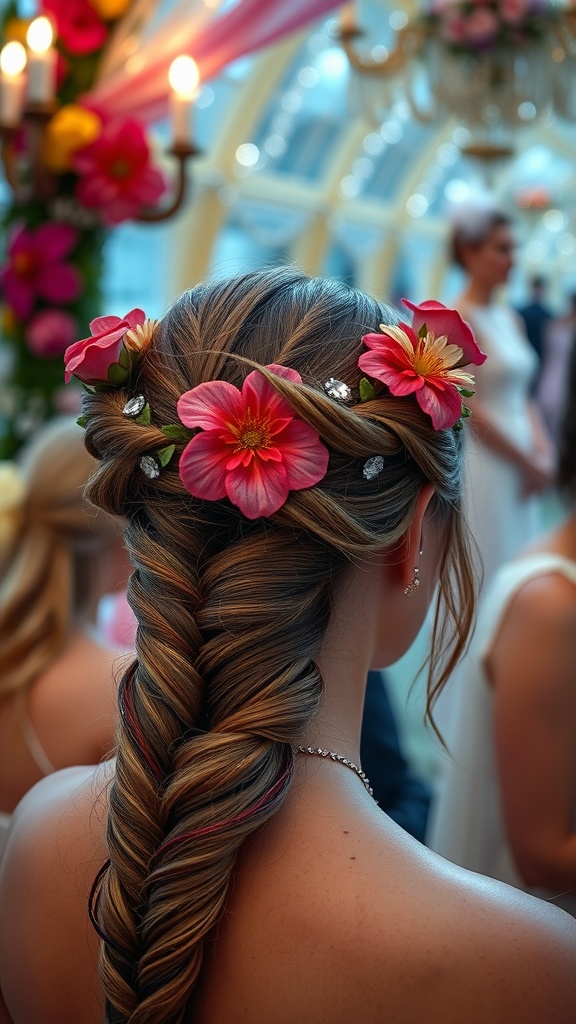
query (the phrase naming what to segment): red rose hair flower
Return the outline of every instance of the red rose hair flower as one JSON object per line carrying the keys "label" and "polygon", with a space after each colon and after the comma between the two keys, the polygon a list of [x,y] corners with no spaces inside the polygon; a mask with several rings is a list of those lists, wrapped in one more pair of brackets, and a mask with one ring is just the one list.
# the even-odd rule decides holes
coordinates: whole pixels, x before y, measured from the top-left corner
{"label": "red rose hair flower", "polygon": [[[328,451],[313,428],[297,418],[287,401],[278,394],[268,379],[257,369],[246,377],[241,390],[227,382],[217,380],[203,383],[182,395],[178,403],[178,416],[185,427],[202,429],[190,441],[182,453],[179,466],[180,477],[185,488],[195,497],[214,502],[226,497],[250,520],[272,515],[286,502],[290,491],[308,488],[319,482],[326,474],[329,457]],[[272,363],[265,368],[280,377],[300,383],[302,378],[295,370]]]}

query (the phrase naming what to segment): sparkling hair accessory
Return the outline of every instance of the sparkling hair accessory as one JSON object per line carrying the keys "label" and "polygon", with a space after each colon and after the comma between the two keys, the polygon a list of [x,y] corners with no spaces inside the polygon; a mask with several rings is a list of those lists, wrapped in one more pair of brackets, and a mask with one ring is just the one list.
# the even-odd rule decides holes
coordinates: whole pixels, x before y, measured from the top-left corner
{"label": "sparkling hair accessory", "polygon": [[[324,478],[328,466],[329,454],[315,429],[297,418],[288,402],[280,396],[267,376],[259,370],[254,370],[245,378],[241,390],[228,382],[217,380],[202,383],[181,396],[177,405],[180,421],[189,429],[200,428],[187,445],[180,458],[179,471],[183,485],[194,497],[216,502],[226,497],[249,519],[271,516],[284,505],[291,491],[309,488]],[[265,368],[270,374],[297,383],[303,382],[300,375],[293,369],[271,363]]]}
{"label": "sparkling hair accessory", "polygon": [[[474,395],[474,377],[459,368],[470,363],[481,365],[487,356],[478,349],[471,326],[464,321],[456,310],[449,309],[432,299],[417,305],[403,298],[403,304],[413,312],[412,327],[402,322],[398,325],[380,325],[381,334],[368,334],[361,338],[368,351],[361,353],[357,366],[372,379],[384,383],[393,395],[402,396],[414,394],[421,408],[431,419],[435,430],[450,428],[461,429],[463,419],[470,415],[470,411],[461,401]],[[360,381],[361,396],[363,388],[369,398],[376,393],[369,380]]]}

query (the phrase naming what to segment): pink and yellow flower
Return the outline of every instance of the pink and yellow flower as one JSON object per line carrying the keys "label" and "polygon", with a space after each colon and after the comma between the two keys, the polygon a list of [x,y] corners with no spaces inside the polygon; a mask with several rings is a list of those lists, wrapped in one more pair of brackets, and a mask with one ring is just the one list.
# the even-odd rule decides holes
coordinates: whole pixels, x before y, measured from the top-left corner
{"label": "pink and yellow flower", "polygon": [[369,350],[360,356],[358,365],[368,375],[385,383],[393,395],[404,396],[414,393],[421,409],[431,417],[434,429],[439,430],[454,426],[462,415],[462,393],[474,392],[474,377],[459,368],[469,363],[480,365],[486,357],[477,346],[471,328],[457,313],[432,300],[417,306],[403,299],[404,304],[414,311],[413,327],[403,323],[396,325],[381,325],[382,334],[367,334],[362,339]]}
{"label": "pink and yellow flower", "polygon": [[97,317],[90,324],[91,337],[76,342],[67,349],[64,356],[65,368],[65,382],[69,383],[72,375],[87,385],[114,385],[119,386],[128,379],[130,368],[141,353],[130,347],[130,352],[125,343],[127,333],[134,330],[146,320],[144,311],[137,308],[132,310],[123,318],[112,316]]}
{"label": "pink and yellow flower", "polygon": [[142,207],[155,204],[165,190],[165,182],[162,173],[152,165],[150,151],[144,130],[138,121],[126,120],[106,124],[98,138],[90,145],[76,153],[73,159],[73,165],[80,178],[76,188],[77,199],[87,207],[98,210],[104,223],[112,226],[136,215]]}
{"label": "pink and yellow flower", "polygon": [[33,230],[20,225],[15,230],[8,245],[8,263],[0,273],[0,280],[6,301],[21,321],[29,318],[38,298],[57,304],[73,302],[82,291],[82,280],[76,268],[65,260],[74,248],[78,239],[78,233],[72,226],[55,222],[46,222]]}
{"label": "pink and yellow flower", "polygon": [[[212,381],[200,384],[180,397],[178,404],[178,414],[182,423],[189,428],[201,428],[182,452],[179,468],[182,484],[194,496],[211,502],[227,497],[249,520],[270,516],[283,506],[290,492],[312,487],[326,475],[329,455],[316,430],[296,417],[292,408],[260,371],[255,370],[246,377],[241,390],[226,381]],[[295,370],[271,363],[266,369],[278,376],[301,384],[301,377]]]}

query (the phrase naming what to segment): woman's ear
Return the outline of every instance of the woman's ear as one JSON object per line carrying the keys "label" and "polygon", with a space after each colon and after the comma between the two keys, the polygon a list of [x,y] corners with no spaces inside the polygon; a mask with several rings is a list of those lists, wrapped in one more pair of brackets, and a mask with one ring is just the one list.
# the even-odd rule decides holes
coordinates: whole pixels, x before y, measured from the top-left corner
{"label": "woman's ear", "polygon": [[424,551],[426,542],[425,537],[425,516],[434,493],[434,487],[428,483],[421,488],[417,499],[415,511],[411,527],[404,536],[399,547],[398,559],[396,563],[396,568],[398,575],[397,582],[404,590],[412,585],[418,577],[418,571],[420,567],[420,557]]}

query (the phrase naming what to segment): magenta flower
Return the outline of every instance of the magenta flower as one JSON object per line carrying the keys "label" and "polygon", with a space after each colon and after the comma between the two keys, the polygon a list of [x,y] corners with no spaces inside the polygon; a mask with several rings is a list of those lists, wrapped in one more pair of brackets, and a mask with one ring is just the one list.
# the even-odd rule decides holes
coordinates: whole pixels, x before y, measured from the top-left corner
{"label": "magenta flower", "polygon": [[[329,457],[328,451],[313,428],[297,418],[287,401],[281,397],[263,374],[256,369],[247,376],[241,390],[226,381],[213,381],[201,384],[181,396],[178,403],[178,416],[186,427],[203,429],[192,438],[181,455],[179,469],[182,484],[194,496],[211,502],[227,497],[249,520],[272,515],[286,502],[290,491],[308,488],[319,482],[326,474]],[[272,364],[266,368],[278,376],[301,384],[301,376],[294,369]]]}
{"label": "magenta flower", "polygon": [[462,350],[462,357],[458,365],[465,365],[471,363],[478,365],[484,363],[487,357],[478,347],[472,328],[468,322],[464,320],[456,310],[447,308],[441,303],[435,300],[427,300],[417,305],[406,299],[402,299],[402,303],[413,312],[412,328],[418,334],[424,326],[435,334],[436,338],[443,336],[447,337],[451,344],[459,346]]}
{"label": "magenta flower", "polygon": [[87,55],[101,48],[106,41],[108,34],[108,28],[88,0],[42,0],[41,8],[43,13],[51,16],[56,25],[58,38],[67,51],[72,55],[79,56]]}
{"label": "magenta flower", "polygon": [[6,301],[20,320],[26,320],[30,315],[38,298],[57,304],[75,301],[82,289],[82,281],[76,268],[65,260],[75,246],[78,238],[76,230],[69,225],[55,222],[48,222],[35,229],[29,229],[23,226],[17,227],[8,246],[8,263],[0,273],[0,280]]}
{"label": "magenta flower", "polygon": [[146,320],[145,313],[137,308],[132,310],[123,318],[112,316],[97,317],[90,324],[91,337],[76,342],[67,349],[64,356],[65,366],[65,382],[69,383],[72,375],[82,382],[91,386],[104,384],[121,385],[128,377],[131,363],[140,356],[141,352],[125,342],[127,332],[134,330]]}
{"label": "magenta flower", "polygon": [[75,319],[67,312],[61,309],[46,308],[39,311],[32,317],[26,327],[26,339],[29,349],[40,357],[46,358],[61,354],[73,341],[77,327]]}
{"label": "magenta flower", "polygon": [[471,328],[457,313],[432,300],[417,306],[403,299],[404,304],[414,311],[413,328],[401,322],[398,326],[381,324],[382,334],[367,334],[361,339],[369,350],[361,355],[358,362],[359,367],[370,376],[385,383],[393,395],[404,396],[414,393],[421,409],[431,417],[434,429],[439,430],[454,426],[462,415],[462,396],[473,394],[474,380],[472,375],[462,371],[460,367],[471,362],[480,365],[486,357],[477,346]]}
{"label": "magenta flower", "polygon": [[165,189],[165,182],[161,172],[152,166],[149,146],[142,126],[133,119],[106,124],[98,139],[77,153],[74,158],[74,169],[81,176],[76,188],[77,199],[87,207],[98,210],[104,223],[112,225],[135,216],[142,207],[155,204]]}

